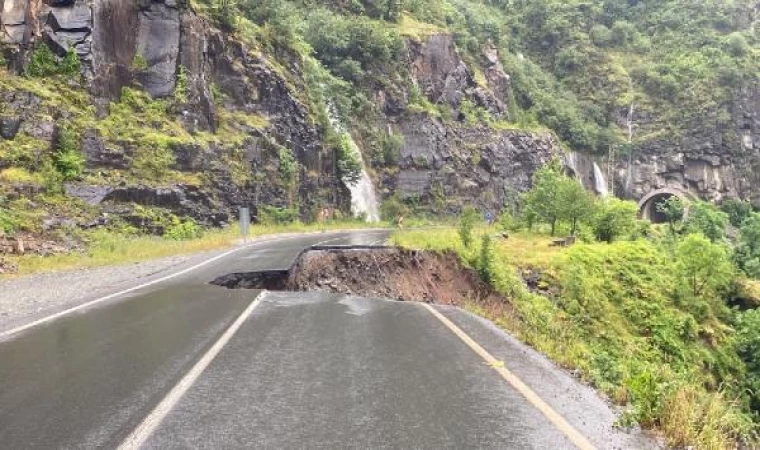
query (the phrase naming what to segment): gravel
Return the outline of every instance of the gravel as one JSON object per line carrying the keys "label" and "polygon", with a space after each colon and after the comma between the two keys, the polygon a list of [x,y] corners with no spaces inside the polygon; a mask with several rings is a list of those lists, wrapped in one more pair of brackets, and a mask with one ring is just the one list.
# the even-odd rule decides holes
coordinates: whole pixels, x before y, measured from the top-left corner
{"label": "gravel", "polygon": [[66,309],[96,298],[116,292],[145,282],[149,279],[196,264],[222,251],[208,252],[175,256],[133,264],[39,274],[0,281],[0,332]]}

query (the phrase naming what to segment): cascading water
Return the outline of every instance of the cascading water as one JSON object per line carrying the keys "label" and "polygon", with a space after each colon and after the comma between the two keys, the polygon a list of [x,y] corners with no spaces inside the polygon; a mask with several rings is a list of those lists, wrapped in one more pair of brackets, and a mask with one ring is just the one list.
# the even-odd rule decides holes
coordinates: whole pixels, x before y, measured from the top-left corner
{"label": "cascading water", "polygon": [[358,146],[343,125],[334,110],[333,106],[328,104],[328,116],[333,130],[347,141],[351,152],[361,163],[362,170],[359,178],[355,181],[344,181],[349,190],[351,197],[351,208],[353,216],[364,216],[368,222],[380,222],[380,217],[379,208],[375,189],[371,179],[366,169],[366,165],[362,154]]}
{"label": "cascading water", "polygon": [[578,156],[575,152],[571,151],[565,155],[565,162],[567,167],[571,170],[573,175],[579,183],[580,185],[585,187],[583,181],[584,177],[578,163]]}
{"label": "cascading water", "polygon": [[608,197],[609,193],[607,182],[601,169],[595,161],[593,164],[594,182],[594,187],[597,194],[603,197]]}

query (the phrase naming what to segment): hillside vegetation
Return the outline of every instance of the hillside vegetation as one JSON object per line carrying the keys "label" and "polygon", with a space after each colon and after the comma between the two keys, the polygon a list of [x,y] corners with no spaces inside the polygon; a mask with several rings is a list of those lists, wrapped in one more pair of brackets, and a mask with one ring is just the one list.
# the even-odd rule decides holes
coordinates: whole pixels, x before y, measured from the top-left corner
{"label": "hillside vegetation", "polygon": [[[532,189],[523,196],[521,211],[504,211],[495,226],[485,227],[476,210],[465,210],[456,229],[397,231],[393,241],[404,247],[453,251],[510,300],[504,304],[484,303],[473,299],[470,308],[509,330],[598,388],[618,404],[627,406],[620,425],[637,424],[662,431],[671,446],[711,449],[734,448],[737,442],[756,447],[760,405],[757,356],[760,349],[759,304],[756,262],[760,214],[743,202],[726,203],[721,210],[704,202],[686,203],[674,197],[658,206],[670,223],[654,226],[636,218],[636,204],[612,198],[595,199],[552,163],[535,173]],[[566,248],[568,240],[550,236],[571,231],[577,243]],[[727,235],[732,222],[740,229]]]}
{"label": "hillside vegetation", "polygon": [[[673,140],[701,125],[717,132],[736,133],[731,124],[733,103],[740,87],[757,82],[760,65],[756,20],[753,2],[746,0],[655,1],[603,0],[489,0],[364,0],[349,2],[250,0],[207,1],[218,21],[231,28],[253,29],[264,42],[294,48],[313,56],[327,69],[354,108],[362,108],[366,86],[399,84],[405,74],[395,71],[403,38],[420,39],[435,33],[452,33],[461,52],[477,66],[482,46],[489,41],[501,50],[502,62],[512,82],[511,120],[523,127],[545,126],[555,131],[573,150],[607,152],[612,144],[624,153],[666,137]],[[633,107],[638,117],[649,117],[647,123],[633,124],[630,137],[627,121]]]}

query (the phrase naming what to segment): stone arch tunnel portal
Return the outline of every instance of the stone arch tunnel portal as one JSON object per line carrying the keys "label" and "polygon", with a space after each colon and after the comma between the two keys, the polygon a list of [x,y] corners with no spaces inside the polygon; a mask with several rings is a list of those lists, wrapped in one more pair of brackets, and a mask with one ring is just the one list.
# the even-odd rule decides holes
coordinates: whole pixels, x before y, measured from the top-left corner
{"label": "stone arch tunnel portal", "polygon": [[693,200],[697,198],[690,192],[676,188],[663,188],[651,192],[642,198],[638,204],[639,210],[639,214],[642,219],[646,219],[653,223],[666,223],[665,215],[658,211],[657,206],[670,198],[675,196],[679,197],[683,200]]}

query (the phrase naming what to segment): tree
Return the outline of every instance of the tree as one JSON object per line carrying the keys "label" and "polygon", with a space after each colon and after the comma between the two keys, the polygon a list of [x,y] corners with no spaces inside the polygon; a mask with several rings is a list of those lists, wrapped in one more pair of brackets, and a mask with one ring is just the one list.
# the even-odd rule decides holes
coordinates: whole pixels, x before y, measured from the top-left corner
{"label": "tree", "polygon": [[240,12],[239,5],[239,0],[215,0],[212,5],[211,11],[213,20],[220,29],[228,32],[237,30]]}
{"label": "tree", "polygon": [[678,245],[676,253],[677,265],[681,278],[686,284],[689,294],[695,297],[703,296],[710,292],[717,293],[727,288],[733,279],[734,270],[730,260],[728,251],[724,245],[712,243],[705,235],[697,233],[688,234]]}
{"label": "tree", "polygon": [[747,371],[747,375],[744,381],[745,388],[744,391],[749,393],[750,399],[750,408],[754,411],[760,411],[760,309],[754,309],[737,315],[736,328],[737,353],[742,359],[746,365]]}
{"label": "tree", "polygon": [[588,192],[575,180],[568,177],[565,177],[559,181],[558,192],[558,215],[560,220],[569,222],[571,225],[571,235],[575,235],[578,227],[579,222],[583,221],[593,216],[595,203],[592,195]]}
{"label": "tree", "polygon": [[735,199],[728,199],[722,203],[720,209],[729,216],[729,221],[734,227],[739,228],[741,227],[744,221],[753,211],[752,205],[748,202]]}
{"label": "tree", "polygon": [[725,237],[725,230],[729,222],[729,216],[712,205],[701,201],[693,204],[690,208],[688,217],[685,223],[685,227],[688,232],[704,234],[712,242],[722,241]]}
{"label": "tree", "polygon": [[685,211],[685,205],[679,196],[671,196],[665,200],[657,203],[656,208],[657,212],[661,213],[664,217],[669,226],[670,231],[672,236],[676,234],[676,224],[684,219]]}
{"label": "tree", "polygon": [[595,236],[599,241],[610,243],[618,238],[634,231],[636,227],[636,216],[638,211],[638,207],[634,202],[626,201],[615,198],[610,198],[601,203],[598,207],[592,223]]}
{"label": "tree", "polygon": [[735,251],[735,259],[739,268],[748,275],[755,278],[760,278],[760,213],[751,213],[744,221],[740,230],[741,234],[738,244]]}
{"label": "tree", "polygon": [[535,172],[533,176],[533,185],[530,191],[525,195],[524,200],[526,209],[533,212],[539,220],[549,224],[551,227],[551,234],[554,235],[556,231],[556,226],[560,216],[559,189],[560,182],[564,176],[561,172],[561,167],[559,161],[555,160],[550,164],[546,165]]}

